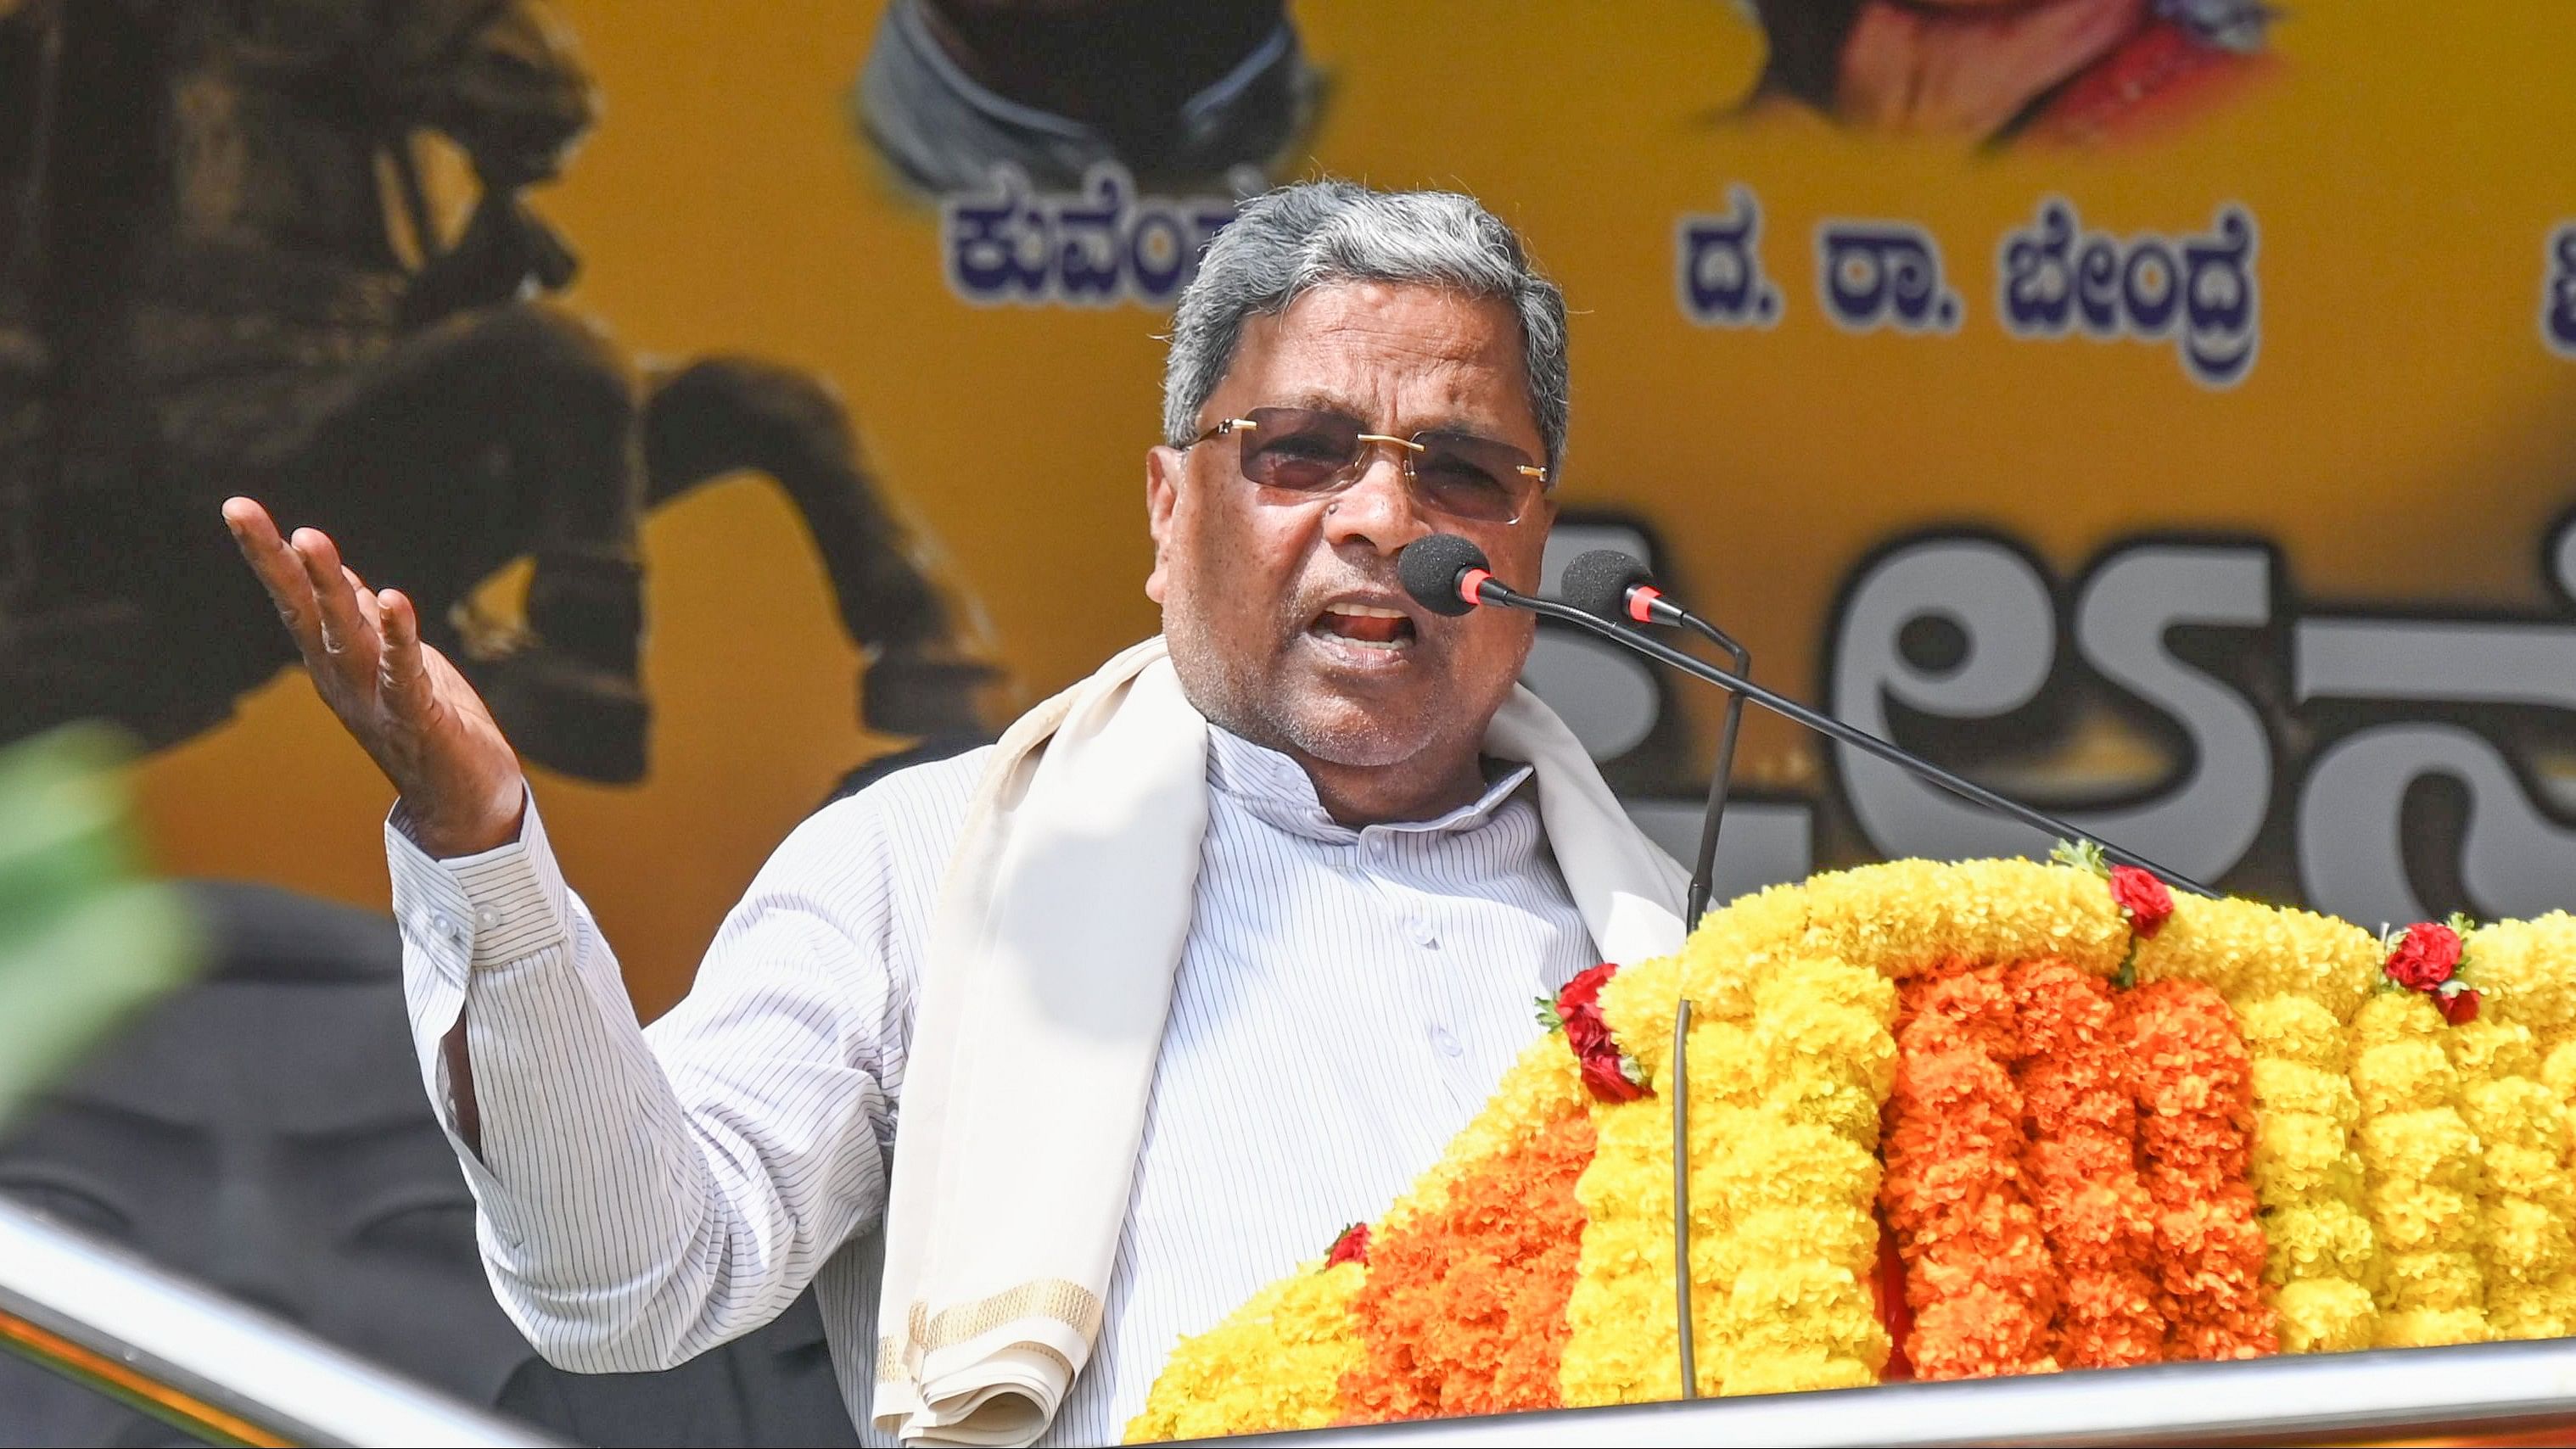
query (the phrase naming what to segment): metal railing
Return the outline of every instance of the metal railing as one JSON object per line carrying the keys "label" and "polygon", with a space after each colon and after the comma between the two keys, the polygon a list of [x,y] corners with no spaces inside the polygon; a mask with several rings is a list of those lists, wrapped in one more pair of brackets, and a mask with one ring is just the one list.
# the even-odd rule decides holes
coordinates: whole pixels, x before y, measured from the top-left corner
{"label": "metal railing", "polygon": [[213,1442],[264,1445],[539,1446],[556,1442],[528,1428],[445,1396],[16,1204],[0,1199],[0,1344]]}
{"label": "metal railing", "polygon": [[[1934,1446],[1966,1443],[2056,1445],[2388,1440],[2438,1435],[2469,1443],[2485,1437],[2557,1433],[2576,1443],[2576,1338],[2145,1367],[1968,1382],[1891,1384],[1872,1388],[1428,1421],[1262,1436],[1252,1442],[1319,1446],[1545,1443],[1568,1446],[1725,1444]],[[555,1443],[535,1430],[461,1403],[22,1207],[0,1200],[0,1343],[210,1440],[242,1444],[533,1446]]]}
{"label": "metal railing", "polygon": [[2549,1340],[2178,1364],[1973,1381],[1892,1384],[1869,1388],[1441,1420],[1264,1436],[1252,1441],[1336,1449],[1359,1445],[1427,1446],[1495,1444],[1604,1445],[2161,1445],[2319,1441],[2350,1443],[2439,1437],[2462,1443],[2524,1434],[2519,1443],[2576,1442],[2576,1339]]}

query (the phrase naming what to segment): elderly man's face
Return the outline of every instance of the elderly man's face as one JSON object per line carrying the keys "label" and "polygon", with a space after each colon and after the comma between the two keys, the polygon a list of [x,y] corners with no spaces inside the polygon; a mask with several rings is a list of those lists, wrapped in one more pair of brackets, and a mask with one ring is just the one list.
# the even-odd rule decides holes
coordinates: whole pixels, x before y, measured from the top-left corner
{"label": "elderly man's face", "polygon": [[[1539,498],[1515,524],[1471,521],[1427,511],[1403,474],[1396,447],[1376,444],[1350,487],[1324,498],[1279,494],[1241,476],[1238,437],[1226,435],[1184,451],[1158,446],[1149,456],[1148,514],[1157,557],[1146,592],[1161,605],[1172,658],[1191,701],[1217,723],[1253,741],[1345,768],[1421,763],[1442,769],[1471,754],[1520,671],[1534,633],[1531,616],[1492,608],[1444,619],[1415,605],[1396,580],[1400,549],[1431,532],[1461,533],[1483,547],[1503,583],[1534,590],[1554,503]],[[1546,454],[1529,398],[1517,319],[1508,304],[1422,286],[1348,282],[1311,290],[1282,313],[1246,323],[1231,368],[1197,420],[1202,427],[1261,406],[1315,407],[1359,418],[1370,432],[1406,438],[1428,428],[1456,429],[1511,443],[1536,461]]]}

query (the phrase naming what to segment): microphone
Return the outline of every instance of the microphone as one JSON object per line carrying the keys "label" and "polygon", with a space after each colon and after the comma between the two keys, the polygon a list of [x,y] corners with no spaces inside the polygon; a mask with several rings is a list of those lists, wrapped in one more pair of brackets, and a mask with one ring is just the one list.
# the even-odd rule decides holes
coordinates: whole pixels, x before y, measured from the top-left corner
{"label": "microphone", "polygon": [[[1667,599],[1642,561],[1618,551],[1605,549],[1582,553],[1563,571],[1559,591],[1566,602],[1599,619],[1614,620],[1624,616],[1639,623],[1684,627],[1704,636],[1729,653],[1736,676],[1750,676],[1751,653],[1729,635]],[[1730,691],[1722,721],[1720,739],[1703,814],[1703,824],[1692,869],[1686,920],[1697,921],[1706,909],[1713,891],[1713,872],[1724,812],[1730,796],[1732,764],[1746,696]]]}
{"label": "microphone", "polygon": [[1665,598],[1662,590],[1653,584],[1651,571],[1638,559],[1616,550],[1604,549],[1585,552],[1565,567],[1560,583],[1560,596],[1569,604],[1603,619],[1627,618],[1639,624],[1678,625],[1691,616]]}
{"label": "microphone", "polygon": [[1881,738],[1666,645],[1633,626],[1598,617],[1566,603],[1522,594],[1493,578],[1486,555],[1470,541],[1453,535],[1429,535],[1407,546],[1398,560],[1398,577],[1414,600],[1435,612],[1457,617],[1480,605],[1516,608],[1577,626],[1731,692],[1810,729],[1880,757],[1966,799],[2054,837],[2097,844],[2108,859],[2150,871],[2171,884],[2204,897],[2217,898],[2216,890],[2090,832],[1972,782]]}
{"label": "microphone", "polygon": [[1477,545],[1460,535],[1432,533],[1406,546],[1399,554],[1397,569],[1400,584],[1417,603],[1437,614],[1450,617],[1463,616],[1485,601],[1481,593],[1488,585],[1507,594],[1510,590],[1493,581],[1488,559]]}

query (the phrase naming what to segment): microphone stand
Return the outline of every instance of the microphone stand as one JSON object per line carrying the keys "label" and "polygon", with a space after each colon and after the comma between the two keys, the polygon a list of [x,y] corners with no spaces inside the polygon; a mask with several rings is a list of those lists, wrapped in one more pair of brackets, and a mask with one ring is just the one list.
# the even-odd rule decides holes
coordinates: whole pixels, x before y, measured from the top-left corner
{"label": "microphone stand", "polygon": [[1519,593],[1487,577],[1475,585],[1479,602],[1521,609],[1580,627],[1726,690],[1815,731],[1879,757],[1965,798],[2054,837],[2091,842],[2113,861],[2148,870],[2177,887],[2207,898],[2218,898],[2218,891],[2070,823],[2032,808],[1957,775],[1889,742],[1675,649],[1637,629],[1605,620],[1568,604]]}
{"label": "microphone stand", "polygon": [[[1708,908],[1713,891],[1713,873],[1723,815],[1729,801],[1733,760],[1746,696],[1742,691],[1730,691],[1722,720],[1720,738],[1707,797],[1684,921],[1695,926]],[[1749,677],[1751,662],[1749,651],[1731,636],[1691,614],[1682,615],[1684,624],[1729,653],[1735,676]]]}

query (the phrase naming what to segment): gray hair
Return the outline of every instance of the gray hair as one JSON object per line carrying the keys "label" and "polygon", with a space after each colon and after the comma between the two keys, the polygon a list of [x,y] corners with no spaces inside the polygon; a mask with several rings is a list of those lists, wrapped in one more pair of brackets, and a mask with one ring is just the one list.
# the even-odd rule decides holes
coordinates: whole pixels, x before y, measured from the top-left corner
{"label": "gray hair", "polygon": [[1532,410],[1554,475],[1564,451],[1569,409],[1566,314],[1561,290],[1530,262],[1518,234],[1469,195],[1434,191],[1380,192],[1345,181],[1327,180],[1288,185],[1249,199],[1208,246],[1196,275],[1180,295],[1174,314],[1164,380],[1163,425],[1166,442],[1179,447],[1196,436],[1198,414],[1229,369],[1247,318],[1280,313],[1306,292],[1330,283],[1364,281],[1442,286],[1509,303],[1518,318]]}

